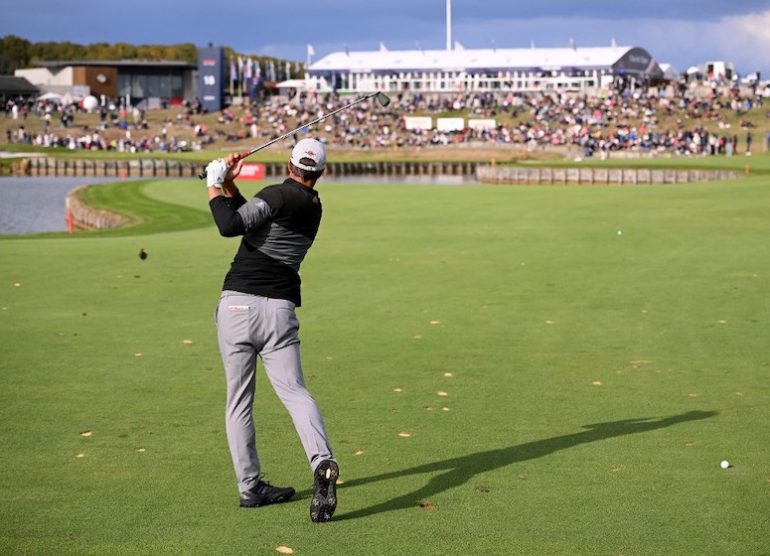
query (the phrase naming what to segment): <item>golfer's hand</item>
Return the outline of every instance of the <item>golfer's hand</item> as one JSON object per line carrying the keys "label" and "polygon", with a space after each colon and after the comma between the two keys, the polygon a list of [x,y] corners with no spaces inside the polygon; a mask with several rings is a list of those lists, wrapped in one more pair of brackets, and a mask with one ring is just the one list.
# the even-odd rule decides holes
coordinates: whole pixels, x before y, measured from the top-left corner
{"label": "golfer's hand", "polygon": [[223,159],[216,159],[209,163],[206,168],[207,187],[221,189],[228,173],[229,168]]}
{"label": "golfer's hand", "polygon": [[224,180],[226,182],[233,182],[237,178],[241,171],[244,161],[240,154],[232,154],[224,159],[225,164],[227,167],[227,171]]}

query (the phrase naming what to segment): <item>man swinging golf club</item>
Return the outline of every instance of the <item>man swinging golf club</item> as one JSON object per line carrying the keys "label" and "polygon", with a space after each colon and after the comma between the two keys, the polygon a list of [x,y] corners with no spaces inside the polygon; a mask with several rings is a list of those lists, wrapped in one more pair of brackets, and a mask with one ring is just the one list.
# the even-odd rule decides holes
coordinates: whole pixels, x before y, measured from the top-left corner
{"label": "man swinging golf club", "polygon": [[299,268],[317,233],[322,215],[321,201],[314,187],[326,165],[325,145],[314,139],[301,139],[293,149],[288,164],[289,177],[282,183],[265,187],[247,202],[234,183],[243,165],[243,156],[236,154],[213,161],[205,168],[210,208],[219,231],[224,237],[243,236],[238,250],[226,276],[216,315],[219,345],[227,382],[226,423],[227,437],[240,493],[240,507],[256,507],[288,501],[295,493],[294,488],[273,486],[263,480],[257,453],[252,409],[254,397],[257,356],[261,358],[267,375],[276,393],[290,414],[314,475],[314,491],[310,508],[311,521],[328,522],[336,508],[336,481],[339,475],[338,465],[333,457],[322,417],[315,401],[305,386],[300,358],[299,323],[294,310],[301,305]]}

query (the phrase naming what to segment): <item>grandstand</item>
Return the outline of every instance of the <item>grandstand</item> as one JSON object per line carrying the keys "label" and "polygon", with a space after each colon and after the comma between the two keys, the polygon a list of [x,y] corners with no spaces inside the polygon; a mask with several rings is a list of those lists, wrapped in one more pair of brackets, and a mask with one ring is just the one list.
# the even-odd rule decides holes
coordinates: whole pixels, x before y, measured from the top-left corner
{"label": "grandstand", "polygon": [[335,90],[341,93],[361,93],[379,90],[389,92],[427,92],[444,93],[477,91],[487,92],[580,91],[611,87],[618,77],[633,85],[663,78],[663,73],[652,55],[645,48],[616,46],[576,48],[464,49],[456,43],[452,50],[409,50],[391,51],[382,46],[379,51],[344,51],[331,53],[309,66],[306,76],[307,91],[327,92]]}

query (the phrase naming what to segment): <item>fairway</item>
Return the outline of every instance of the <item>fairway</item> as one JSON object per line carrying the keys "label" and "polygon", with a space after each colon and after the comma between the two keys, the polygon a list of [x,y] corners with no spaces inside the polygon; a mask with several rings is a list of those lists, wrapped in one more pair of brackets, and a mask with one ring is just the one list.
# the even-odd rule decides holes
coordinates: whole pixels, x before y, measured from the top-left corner
{"label": "fairway", "polygon": [[[322,410],[341,470],[340,503],[332,523],[318,525],[308,520],[311,475],[288,416],[259,369],[255,407],[256,435],[267,481],[299,490],[292,503],[252,510],[240,509],[224,431],[224,379],[216,344],[213,309],[238,240],[221,238],[206,215],[206,190],[196,179],[119,184],[132,194],[114,196],[150,219],[117,233],[0,239],[0,554],[273,554],[283,544],[299,555],[584,554],[588,555],[763,554],[770,552],[770,349],[770,183],[761,174],[730,182],[656,186],[370,186],[319,183],[325,221],[303,266],[302,351],[307,382]],[[247,197],[261,186],[240,185]],[[98,200],[109,205],[108,186]]]}

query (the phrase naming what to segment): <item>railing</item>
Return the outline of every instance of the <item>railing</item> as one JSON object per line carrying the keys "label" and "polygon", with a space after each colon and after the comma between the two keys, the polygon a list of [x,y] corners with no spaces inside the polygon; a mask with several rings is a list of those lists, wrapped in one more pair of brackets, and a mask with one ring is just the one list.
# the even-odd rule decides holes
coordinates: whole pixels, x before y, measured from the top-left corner
{"label": "railing", "polygon": [[736,179],[743,174],[734,171],[712,170],[660,169],[626,168],[558,168],[480,165],[476,169],[476,176],[479,182],[495,184],[545,184],[549,185],[560,184],[667,184]]}

